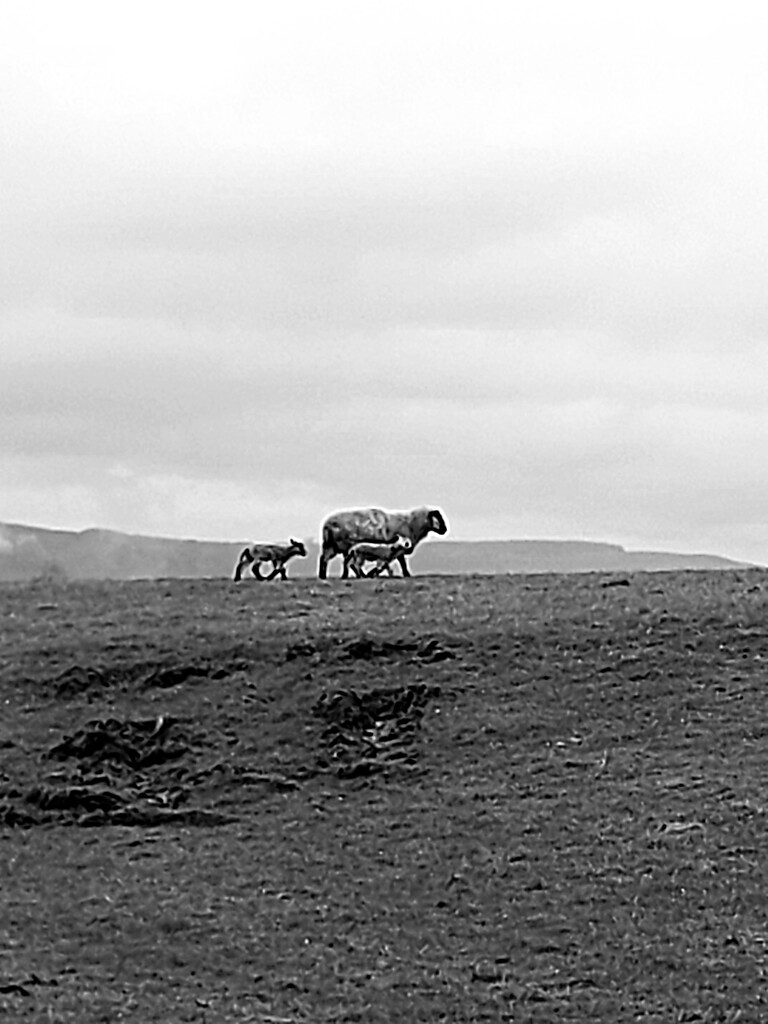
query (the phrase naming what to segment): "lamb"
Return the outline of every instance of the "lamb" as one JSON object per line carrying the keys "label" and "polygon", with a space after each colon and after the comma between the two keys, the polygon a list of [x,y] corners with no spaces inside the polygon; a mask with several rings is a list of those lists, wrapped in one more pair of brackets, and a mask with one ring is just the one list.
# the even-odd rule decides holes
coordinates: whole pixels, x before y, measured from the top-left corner
{"label": "lamb", "polygon": [[[392,544],[380,543],[361,542],[353,545],[349,551],[348,560],[348,566],[358,578],[378,576],[382,571],[386,570],[389,576],[393,576],[391,562],[401,554],[410,552],[414,546],[408,537],[398,536]],[[376,562],[372,570],[366,575],[364,568],[366,562]]]}
{"label": "lamb", "polygon": [[[400,536],[411,540],[411,552],[431,531],[441,536],[447,532],[448,527],[439,509],[424,506],[408,511],[387,511],[377,508],[356,509],[335,513],[323,522],[318,573],[319,579],[326,579],[328,562],[339,554],[343,557],[342,578],[349,578],[349,553],[352,546],[360,542],[392,544]],[[402,576],[410,576],[404,552],[400,552],[394,559],[401,565]]]}
{"label": "lamb", "polygon": [[[256,579],[269,581],[278,576],[283,580],[287,579],[285,564],[294,556],[307,556],[307,550],[302,542],[291,538],[289,544],[272,544],[256,543],[244,549],[241,553],[234,571],[234,578],[236,582],[241,580],[243,570],[247,565],[251,565],[251,573]],[[272,571],[265,577],[260,574],[260,565],[268,562],[272,564]]]}

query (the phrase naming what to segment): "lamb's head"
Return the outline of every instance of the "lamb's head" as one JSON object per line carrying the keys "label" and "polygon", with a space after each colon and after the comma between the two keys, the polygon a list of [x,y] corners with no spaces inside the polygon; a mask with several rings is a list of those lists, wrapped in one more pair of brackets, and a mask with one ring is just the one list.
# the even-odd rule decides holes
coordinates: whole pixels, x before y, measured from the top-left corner
{"label": "lamb's head", "polygon": [[397,535],[392,545],[392,549],[393,553],[405,553],[410,552],[413,548],[413,544],[410,538],[401,535]]}
{"label": "lamb's head", "polygon": [[301,541],[290,538],[290,547],[293,552],[298,556],[305,557],[307,553],[305,546]]}

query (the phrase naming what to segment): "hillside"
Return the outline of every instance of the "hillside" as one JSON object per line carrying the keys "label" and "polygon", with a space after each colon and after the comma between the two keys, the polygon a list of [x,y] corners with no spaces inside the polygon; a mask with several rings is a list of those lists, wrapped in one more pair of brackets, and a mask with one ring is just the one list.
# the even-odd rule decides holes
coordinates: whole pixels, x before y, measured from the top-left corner
{"label": "hillside", "polygon": [[521,1024],[756,1024],[767,1021],[765,898],[768,882],[765,743],[768,714],[768,580],[761,570],[725,572],[441,576],[329,586],[308,579],[275,586],[236,586],[225,579],[91,582],[58,587],[40,583],[0,586],[0,803],[3,945],[0,1020],[28,1024],[159,1024],[503,1022]]}
{"label": "hillside", "polygon": [[[151,537],[97,529],[73,532],[14,524],[0,524],[0,581],[21,581],[42,577],[73,579],[205,578],[229,576],[245,541],[237,543]],[[431,540],[422,544],[410,562],[414,573],[445,574],[478,574],[613,571],[622,572],[667,570],[743,568],[745,564],[714,555],[627,551],[619,545],[593,542],[517,540],[472,542]],[[318,550],[316,542],[307,541],[308,558],[292,560],[288,575],[304,577],[315,575]],[[331,565],[332,574],[339,574],[339,561]]]}

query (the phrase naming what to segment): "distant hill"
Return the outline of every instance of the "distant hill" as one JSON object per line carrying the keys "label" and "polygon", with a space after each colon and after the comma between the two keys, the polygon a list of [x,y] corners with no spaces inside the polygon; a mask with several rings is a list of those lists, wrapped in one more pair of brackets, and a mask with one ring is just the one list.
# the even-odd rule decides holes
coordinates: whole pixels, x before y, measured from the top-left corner
{"label": "distant hill", "polygon": [[[93,579],[178,578],[229,577],[245,542],[221,542],[149,537],[99,529],[72,532],[13,524],[0,524],[0,581],[19,581],[43,578],[66,580]],[[669,570],[746,568],[748,564],[706,554],[691,555],[656,552],[627,551],[619,545],[595,542],[518,540],[464,542],[429,539],[420,545],[410,562],[413,573],[441,574],[558,573],[601,571],[620,572]],[[307,541],[308,558],[289,562],[289,576],[312,576],[316,573],[318,550],[316,542]],[[330,564],[333,575],[339,573],[339,560]]]}
{"label": "distant hill", "polygon": [[619,545],[599,542],[569,541],[509,540],[506,541],[442,542],[438,544],[424,544],[418,547],[411,563],[415,571],[446,574],[459,573],[495,574],[500,573],[540,573],[661,571],[747,568],[749,564],[707,554],[681,554],[646,551],[628,551]]}

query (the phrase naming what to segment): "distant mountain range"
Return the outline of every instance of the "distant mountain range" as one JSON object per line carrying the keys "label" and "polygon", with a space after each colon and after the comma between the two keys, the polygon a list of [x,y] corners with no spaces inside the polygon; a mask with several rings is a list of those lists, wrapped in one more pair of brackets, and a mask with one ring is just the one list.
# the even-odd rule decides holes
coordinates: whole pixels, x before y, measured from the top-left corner
{"label": "distant mountain range", "polygon": [[[236,543],[158,538],[97,529],[74,532],[11,524],[0,524],[0,581],[19,581],[46,578],[53,580],[229,577],[246,541]],[[747,568],[749,564],[713,555],[628,551],[618,545],[598,542],[517,540],[469,542],[431,539],[421,544],[409,563],[414,573],[438,574],[561,573],[600,571],[616,572]],[[318,547],[315,541],[306,542],[309,557],[292,559],[288,567],[289,576],[306,577],[316,574]],[[331,572],[338,575],[340,561],[331,562]]]}

